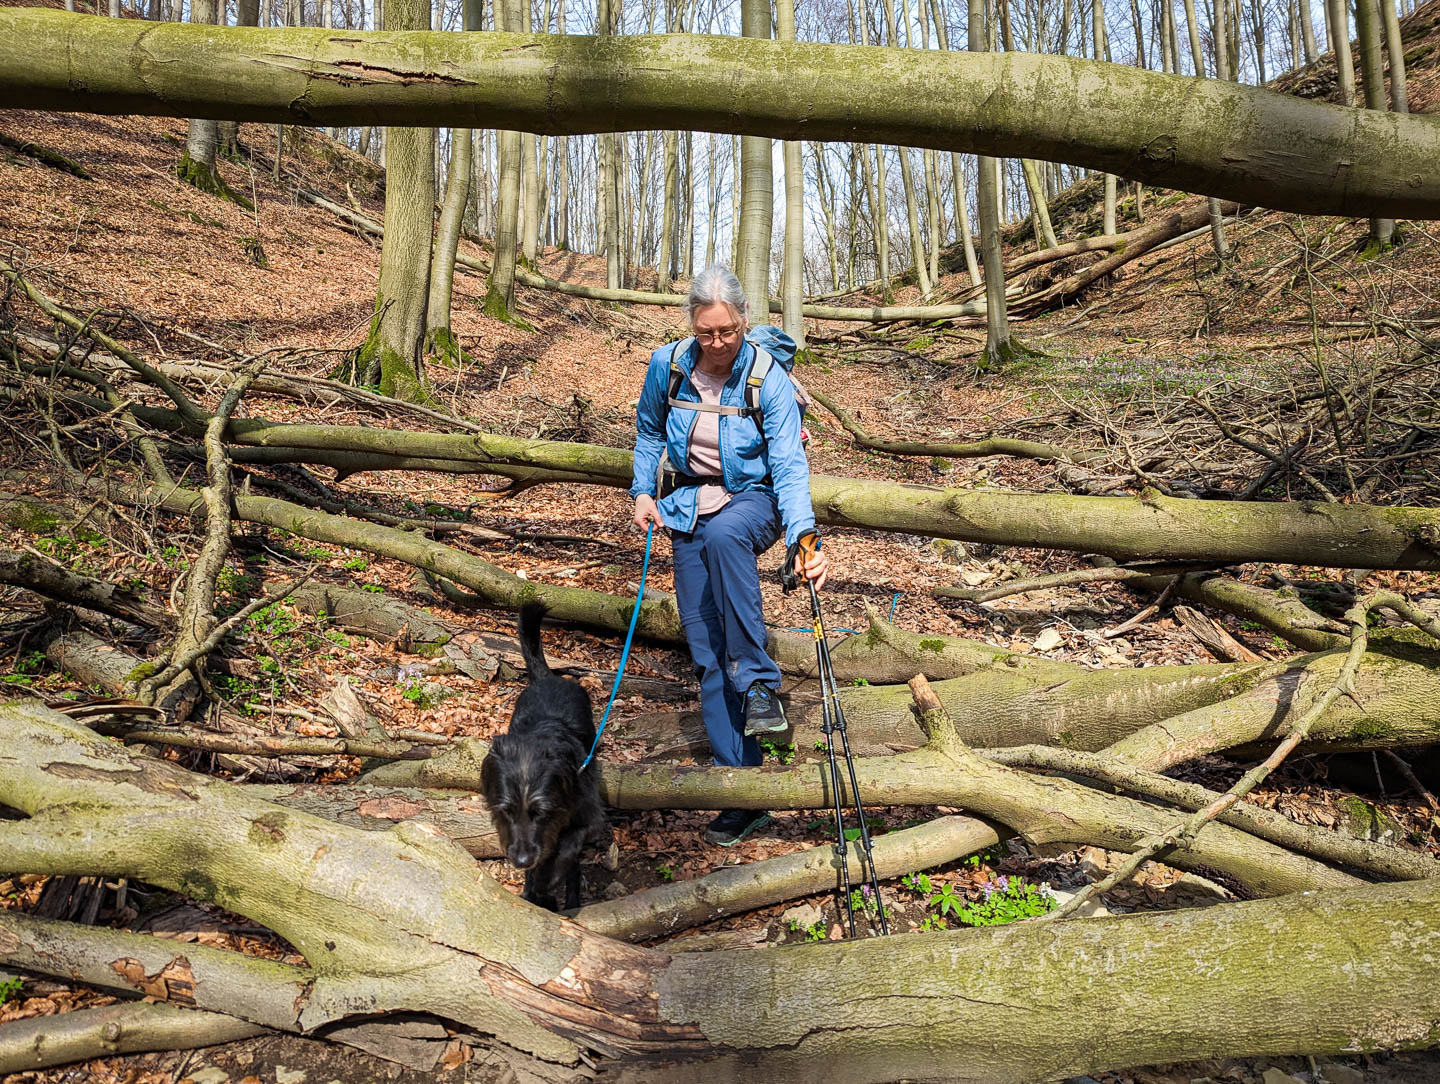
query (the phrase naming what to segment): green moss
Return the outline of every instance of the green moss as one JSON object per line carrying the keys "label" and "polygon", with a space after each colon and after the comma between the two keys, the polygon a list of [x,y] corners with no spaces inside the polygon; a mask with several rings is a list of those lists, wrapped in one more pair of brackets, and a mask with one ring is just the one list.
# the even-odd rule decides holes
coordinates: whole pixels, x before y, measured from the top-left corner
{"label": "green moss", "polygon": [[1374,805],[1358,797],[1350,797],[1337,802],[1337,806],[1345,815],[1345,829],[1358,839],[1377,841],[1397,839],[1403,836],[1403,827],[1396,820]]}
{"label": "green moss", "polygon": [[7,147],[55,169],[85,180],[94,180],[93,176],[79,163],[55,150],[44,146],[8,136],[0,132],[0,146]]}
{"label": "green moss", "polygon": [[192,159],[187,152],[176,167],[177,176],[181,181],[209,194],[236,204],[247,210],[254,211],[254,206],[250,200],[232,189],[219,175],[216,170]]}
{"label": "green moss", "polygon": [[528,332],[535,332],[535,328],[527,322],[511,311],[504,294],[492,284],[488,290],[481,308],[485,315],[501,321]]}
{"label": "green moss", "polygon": [[922,638],[919,642],[919,646],[920,650],[941,653],[945,650],[946,644],[945,640],[941,638]]}
{"label": "green moss", "polygon": [[158,664],[152,661],[148,661],[138,665],[126,674],[125,681],[127,685],[137,685],[157,673],[160,668]]}
{"label": "green moss", "polygon": [[1351,733],[1354,738],[1367,741],[1387,738],[1393,733],[1393,729],[1388,725],[1370,717],[1364,717],[1357,721],[1351,729]]}
{"label": "green moss", "polygon": [[449,327],[430,329],[427,336],[427,354],[436,362],[450,368],[461,368],[472,360],[461,346],[458,338]]}
{"label": "green moss", "polygon": [[263,269],[269,268],[270,264],[266,253],[258,237],[246,236],[239,239],[242,251],[252,264]]}
{"label": "green moss", "polygon": [[59,526],[59,518],[50,508],[42,504],[19,499],[5,502],[0,508],[0,521],[16,529],[35,534],[52,534]]}
{"label": "green moss", "polygon": [[253,845],[264,848],[272,848],[284,842],[285,838],[284,829],[288,821],[288,815],[280,810],[261,815],[252,822],[248,834],[249,841]]}
{"label": "green moss", "polygon": [[192,866],[186,870],[179,887],[182,893],[194,899],[204,902],[219,902],[220,894],[219,886],[214,880],[201,870]]}

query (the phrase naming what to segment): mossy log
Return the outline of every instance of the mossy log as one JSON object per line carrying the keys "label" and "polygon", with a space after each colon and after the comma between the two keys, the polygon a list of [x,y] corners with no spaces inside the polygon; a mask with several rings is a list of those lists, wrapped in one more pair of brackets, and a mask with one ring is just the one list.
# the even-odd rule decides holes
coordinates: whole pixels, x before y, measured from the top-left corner
{"label": "mossy log", "polygon": [[941,1057],[949,1080],[1025,1081],[1133,1065],[1218,1055],[1309,1053],[1424,1046],[1440,1040],[1440,989],[1433,980],[1432,944],[1440,934],[1440,882],[1355,887],[1177,913],[969,930],[765,952],[729,950],[695,956],[624,945],[527,904],[494,883],[454,843],[413,826],[371,834],[261,802],[238,787],[129,752],[45,710],[3,706],[7,750],[0,762],[0,801],[29,817],[0,823],[0,852],[18,870],[131,876],[219,905],[277,931],[306,958],[303,968],[210,948],[0,912],[0,963],[135,992],[295,1032],[400,1012],[420,1012],[480,1031],[533,1056],[574,1067],[583,1055],[627,1082],[821,1078],[841,1084],[934,1076]]}
{"label": "mossy log", "polygon": [[[979,489],[963,490],[818,475],[811,475],[812,502],[818,523],[919,534],[992,544],[1019,545],[1106,554],[1116,558],[1235,563],[1263,561],[1337,567],[1440,570],[1440,551],[1426,539],[1440,537],[1440,510],[1310,502],[1276,503],[1176,499],[1147,490],[1133,497],[1105,497]],[[276,423],[260,419],[235,419],[226,434],[231,445],[292,449],[282,457],[304,462],[326,461],[317,456],[344,453],[347,470],[465,470],[540,481],[575,481],[629,488],[633,475],[630,451],[580,443],[530,440],[494,435],[424,433],[392,429]],[[188,429],[177,412],[137,407],[132,409],[139,420],[173,432]]]}
{"label": "mossy log", "polygon": [[1303,213],[1440,218],[1440,125],[1431,117],[1346,108],[1235,83],[1156,73],[1140,68],[1042,54],[919,51],[701,36],[454,34],[239,28],[94,20],[48,9],[0,8],[0,107],[196,117],[330,126],[368,124],[506,128],[552,134],[655,129],[717,131],[777,138],[872,142],[1065,162],[1163,186]]}

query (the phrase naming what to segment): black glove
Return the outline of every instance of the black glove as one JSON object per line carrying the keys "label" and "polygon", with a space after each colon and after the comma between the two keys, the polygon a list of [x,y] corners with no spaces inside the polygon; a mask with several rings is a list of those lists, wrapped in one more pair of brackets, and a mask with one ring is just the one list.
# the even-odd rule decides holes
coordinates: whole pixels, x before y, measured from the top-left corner
{"label": "black glove", "polygon": [[783,590],[787,594],[799,588],[805,581],[805,576],[795,573],[794,568],[797,557],[800,555],[803,543],[811,543],[807,548],[818,550],[822,544],[817,530],[812,528],[797,538],[795,542],[788,546],[783,563],[779,569],[778,574]]}

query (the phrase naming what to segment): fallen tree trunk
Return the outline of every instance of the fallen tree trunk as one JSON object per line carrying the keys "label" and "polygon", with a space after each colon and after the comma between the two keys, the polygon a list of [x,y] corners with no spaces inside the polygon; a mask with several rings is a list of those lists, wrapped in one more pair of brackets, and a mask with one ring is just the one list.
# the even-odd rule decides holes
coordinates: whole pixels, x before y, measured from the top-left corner
{"label": "fallen tree trunk", "polygon": [[[761,1072],[776,1079],[822,1078],[840,1084],[935,1076],[937,1052],[944,1051],[948,1079],[1003,1083],[1214,1055],[1314,1053],[1432,1044],[1440,1006],[1429,950],[1440,933],[1440,883],[1429,881],[1348,889],[1185,912],[960,931],[762,952],[740,950],[676,955],[619,944],[530,906],[491,882],[454,844],[414,827],[367,834],[258,801],[239,788],[121,750],[50,712],[6,706],[7,751],[0,761],[0,801],[30,815],[29,820],[0,822],[0,853],[22,868],[135,876],[235,911],[282,934],[314,970],[207,948],[0,912],[0,962],[222,1012],[265,1026],[301,1031],[404,1011],[432,1014],[556,1063],[575,1065],[583,1053],[626,1081],[712,1081]],[[77,810],[104,831],[75,831]]]}
{"label": "fallen tree trunk", "polygon": [[[1245,693],[1222,703],[1205,705],[1149,725],[1107,746],[1105,752],[1123,763],[1161,772],[1202,755],[1233,749],[1247,751],[1254,743],[1283,736],[1316,700],[1336,683],[1346,652],[1336,649],[1294,659],[1279,673],[1269,675]],[[1436,723],[1440,721],[1440,666],[1436,652],[1398,642],[1386,646],[1384,654],[1366,653],[1346,696],[1340,697],[1312,727],[1305,741],[1308,751],[1398,747],[1432,744],[1437,739]]]}
{"label": "fallen tree trunk", "polygon": [[166,1003],[130,1002],[14,1021],[0,1027],[0,1074],[17,1073],[121,1054],[159,1050],[182,1050],[224,1043],[265,1033],[266,1028],[231,1016],[185,1008]]}
{"label": "fallen tree trunk", "polygon": [[[1279,813],[1241,801],[1221,814],[1219,820],[1291,850],[1387,879],[1417,879],[1440,878],[1440,861],[1414,850],[1354,838],[1346,834],[1300,824]],[[1159,799],[1186,810],[1200,810],[1223,798],[1219,792],[1128,766],[1105,755],[1039,746],[1022,746],[1009,749],[987,750],[987,757],[1005,765],[1036,767],[1100,780],[1143,797]]]}
{"label": "fallen tree trunk", "polygon": [[[1002,545],[1019,545],[1107,554],[1116,558],[1237,563],[1263,561],[1339,567],[1440,570],[1440,510],[1341,504],[1236,502],[1167,498],[1149,490],[1124,498],[987,490],[950,490],[907,484],[812,475],[812,503],[819,523],[894,531]],[[529,440],[492,435],[426,433],[357,427],[282,424],[259,419],[236,419],[226,434],[231,444],[351,455],[351,469],[454,469],[453,464],[469,464],[473,472],[551,481],[578,481],[628,488],[633,477],[630,451],[587,444]],[[177,412],[134,406],[136,418],[175,432],[188,428]],[[288,451],[297,461],[312,461]]]}
{"label": "fallen tree trunk", "polygon": [[[832,843],[747,865],[727,866],[695,880],[665,884],[612,901],[580,907],[574,919],[594,932],[633,941],[665,936],[715,919],[808,895],[834,890],[839,876],[839,861]],[[992,826],[970,817],[948,816],[911,829],[875,836],[873,846],[877,874],[882,880],[952,862],[998,843],[1001,837]],[[862,884],[865,874],[859,863],[858,845],[848,849],[851,882]]]}
{"label": "fallen tree trunk", "polygon": [[[907,804],[952,806],[1005,825],[1032,843],[1090,844],[1122,851],[1173,824],[1174,815],[1152,805],[1112,795],[1061,779],[1035,776],[1003,767],[972,752],[951,732],[935,736],[924,748],[896,756],[860,758],[855,761],[859,788],[868,807]],[[785,770],[658,767],[597,762],[602,797],[611,806],[630,809],[678,808],[827,809],[835,804],[823,764],[804,764]],[[1208,825],[1191,848],[1166,857],[1166,861],[1181,868],[1221,870],[1260,894],[1355,883],[1352,877],[1220,824]],[[386,765],[367,773],[364,781],[377,785],[478,789],[487,742],[466,738],[443,756],[428,761]],[[854,802],[846,787],[842,802]]]}
{"label": "fallen tree trunk", "polygon": [[143,599],[136,592],[108,582],[72,572],[58,563],[32,553],[0,553],[0,582],[22,587],[52,599],[117,617],[141,627],[156,630],[165,628],[170,622],[163,608]]}
{"label": "fallen tree trunk", "polygon": [[[1209,219],[1210,211],[1207,203],[1200,203],[1194,206],[1172,209],[1148,219],[1143,226],[1127,235],[1124,243],[1119,245],[1107,256],[1084,267],[1043,289],[1016,299],[1011,305],[1011,310],[1021,315],[1036,314],[1075,299],[1090,285],[1174,238],[1204,225]],[[1237,204],[1222,204],[1224,214],[1234,214],[1238,209]]]}
{"label": "fallen tree trunk", "polygon": [[279,30],[93,20],[43,9],[4,9],[0,11],[0,107],[312,124],[470,125],[557,134],[652,129],[718,131],[778,138],[876,142],[1067,162],[1166,187],[1306,213],[1440,218],[1440,126],[1431,117],[1349,109],[1225,81],[1205,81],[1059,56],[1015,52],[911,54],[902,50],[695,36],[412,35],[296,28]]}

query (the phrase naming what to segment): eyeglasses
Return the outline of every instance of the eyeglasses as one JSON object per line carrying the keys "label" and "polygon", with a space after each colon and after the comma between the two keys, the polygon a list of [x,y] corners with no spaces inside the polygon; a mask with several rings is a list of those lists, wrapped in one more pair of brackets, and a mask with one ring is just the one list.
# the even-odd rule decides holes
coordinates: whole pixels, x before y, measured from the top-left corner
{"label": "eyeglasses", "polygon": [[695,331],[695,337],[699,342],[711,344],[730,341],[738,335],[741,329],[737,326],[711,331]]}

